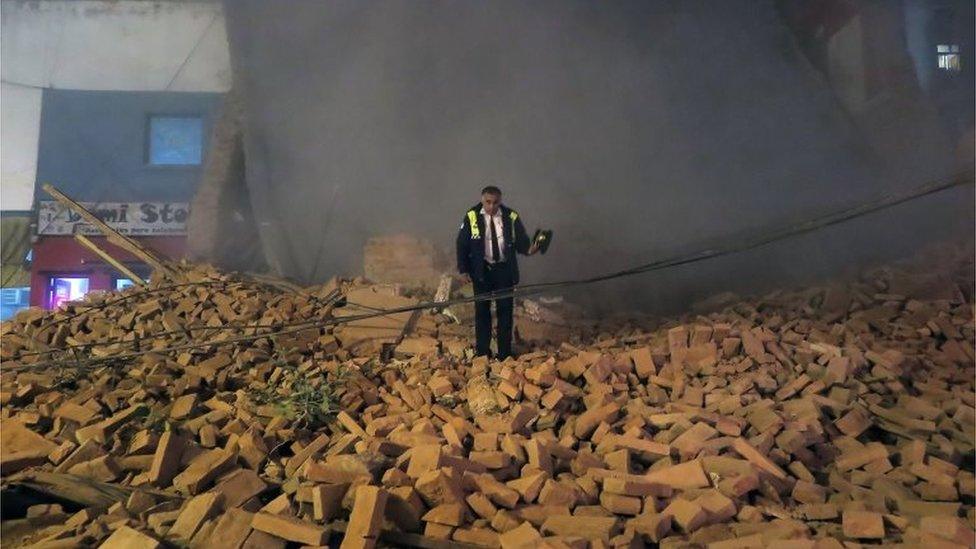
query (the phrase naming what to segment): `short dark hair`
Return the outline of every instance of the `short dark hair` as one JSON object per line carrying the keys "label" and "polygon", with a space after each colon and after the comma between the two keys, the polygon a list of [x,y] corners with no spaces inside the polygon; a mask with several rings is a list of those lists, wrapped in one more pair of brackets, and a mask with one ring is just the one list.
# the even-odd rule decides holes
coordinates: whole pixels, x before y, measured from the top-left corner
{"label": "short dark hair", "polygon": [[502,196],[502,191],[496,186],[492,185],[488,185],[482,189],[481,194],[489,194],[497,196]]}

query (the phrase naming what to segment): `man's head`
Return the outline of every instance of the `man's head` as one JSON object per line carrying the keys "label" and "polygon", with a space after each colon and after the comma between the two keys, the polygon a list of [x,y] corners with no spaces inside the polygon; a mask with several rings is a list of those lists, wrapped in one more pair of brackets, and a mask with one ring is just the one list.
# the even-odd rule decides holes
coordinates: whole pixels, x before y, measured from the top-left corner
{"label": "man's head", "polygon": [[492,184],[483,188],[481,194],[481,203],[483,208],[488,215],[494,215],[501,203],[502,193],[500,189]]}

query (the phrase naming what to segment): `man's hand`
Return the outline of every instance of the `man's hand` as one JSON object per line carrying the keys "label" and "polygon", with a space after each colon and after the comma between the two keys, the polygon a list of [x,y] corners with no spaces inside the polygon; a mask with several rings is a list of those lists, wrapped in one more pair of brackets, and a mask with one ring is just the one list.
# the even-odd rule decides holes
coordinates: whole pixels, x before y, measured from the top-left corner
{"label": "man's hand", "polygon": [[539,251],[539,242],[537,241],[533,241],[533,242],[530,246],[527,252],[527,255],[533,255]]}
{"label": "man's hand", "polygon": [[461,273],[457,275],[457,279],[462,286],[468,284],[472,282],[470,275],[467,273]]}

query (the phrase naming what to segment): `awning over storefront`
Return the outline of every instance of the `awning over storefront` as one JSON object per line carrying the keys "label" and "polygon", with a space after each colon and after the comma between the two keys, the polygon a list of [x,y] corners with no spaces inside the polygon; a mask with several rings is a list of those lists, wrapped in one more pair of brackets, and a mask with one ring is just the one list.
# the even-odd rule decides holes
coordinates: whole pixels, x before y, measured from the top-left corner
{"label": "awning over storefront", "polygon": [[13,287],[25,287],[30,285],[30,272],[27,266],[27,257],[31,249],[30,226],[31,217],[29,212],[8,213],[4,212],[0,217],[0,287],[6,288]]}

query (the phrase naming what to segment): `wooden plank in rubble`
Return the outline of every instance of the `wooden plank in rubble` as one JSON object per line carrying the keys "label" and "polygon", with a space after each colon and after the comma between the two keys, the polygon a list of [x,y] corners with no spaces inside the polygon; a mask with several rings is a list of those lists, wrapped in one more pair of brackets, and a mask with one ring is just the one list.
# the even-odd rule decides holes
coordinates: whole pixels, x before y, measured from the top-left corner
{"label": "wooden plank in rubble", "polygon": [[135,283],[141,286],[145,286],[146,282],[136,274],[119,261],[114,258],[107,252],[98,247],[95,243],[82,234],[75,234],[74,239],[108,263],[117,270]]}
{"label": "wooden plank in rubble", "polygon": [[172,276],[175,272],[159,258],[132,239],[120,233],[108,225],[77,202],[60,191],[50,184],[46,183],[41,187],[59,202],[75,212],[104,235],[109,242],[130,253],[149,265],[155,270]]}

